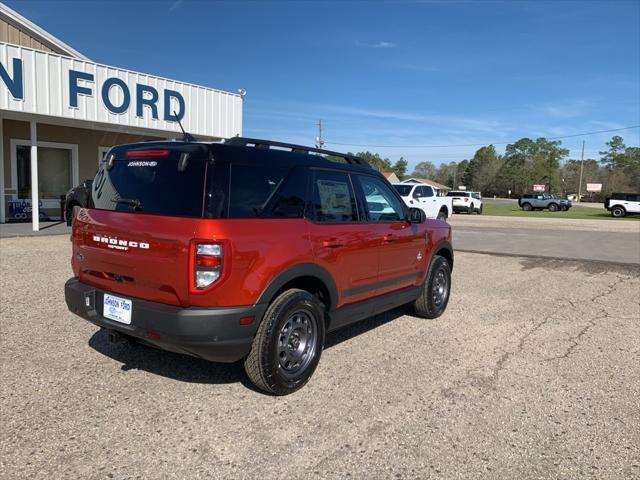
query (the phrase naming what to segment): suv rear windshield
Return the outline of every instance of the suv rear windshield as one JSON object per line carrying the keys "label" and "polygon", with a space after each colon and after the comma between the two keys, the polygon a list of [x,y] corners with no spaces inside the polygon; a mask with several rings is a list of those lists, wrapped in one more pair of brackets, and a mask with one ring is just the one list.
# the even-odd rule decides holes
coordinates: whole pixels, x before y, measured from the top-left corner
{"label": "suv rear windshield", "polygon": [[393,186],[398,193],[402,196],[406,196],[410,195],[413,185],[393,185]]}
{"label": "suv rear windshield", "polygon": [[449,197],[464,197],[469,196],[469,193],[468,192],[460,191],[451,191],[447,193],[448,198]]}
{"label": "suv rear windshield", "polygon": [[145,213],[172,216],[203,217],[203,208],[204,192],[208,155],[197,145],[182,147],[178,149],[165,146],[158,147],[141,144],[127,149],[123,147],[114,148],[111,152],[112,161],[106,160],[101,163],[93,184],[92,197],[95,208],[99,209],[130,212],[135,211]]}

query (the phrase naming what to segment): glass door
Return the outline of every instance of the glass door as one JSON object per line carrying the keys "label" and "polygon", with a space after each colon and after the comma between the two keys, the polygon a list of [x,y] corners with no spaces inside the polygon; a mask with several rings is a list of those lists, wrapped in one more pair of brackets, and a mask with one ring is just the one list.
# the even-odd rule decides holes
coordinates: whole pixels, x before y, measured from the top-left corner
{"label": "glass door", "polygon": [[[68,148],[45,146],[38,146],[38,194],[40,202],[40,219],[60,219],[60,199],[72,186],[73,159],[72,150]],[[31,146],[18,144],[16,146],[17,200],[10,201],[10,212],[15,220],[30,220],[32,187],[31,180]]]}

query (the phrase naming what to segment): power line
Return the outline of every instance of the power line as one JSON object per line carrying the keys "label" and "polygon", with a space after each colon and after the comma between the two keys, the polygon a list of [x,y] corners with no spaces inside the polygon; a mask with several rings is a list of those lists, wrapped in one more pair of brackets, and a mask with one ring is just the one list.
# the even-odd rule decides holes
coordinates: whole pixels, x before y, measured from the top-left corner
{"label": "power line", "polygon": [[[368,147],[383,148],[440,148],[463,147],[472,147],[490,145],[505,145],[515,143],[515,141],[499,142],[490,142],[467,144],[432,145],[392,145],[370,144],[360,144],[344,143],[325,141],[328,144],[343,146]],[[632,126],[614,129],[584,132],[576,134],[552,137],[548,137],[547,140],[555,140],[585,136],[633,129],[640,128],[640,124],[635,126]]]}

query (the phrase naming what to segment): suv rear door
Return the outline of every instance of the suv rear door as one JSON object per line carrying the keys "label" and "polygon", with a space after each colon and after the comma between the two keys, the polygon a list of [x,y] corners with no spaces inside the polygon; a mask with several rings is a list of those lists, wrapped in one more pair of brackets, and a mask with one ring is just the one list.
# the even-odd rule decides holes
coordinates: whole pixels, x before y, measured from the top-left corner
{"label": "suv rear door", "polygon": [[349,174],[343,171],[324,169],[311,169],[310,205],[308,215],[310,221],[309,232],[314,255],[333,277],[339,294],[338,306],[354,303],[370,297],[374,289],[378,274],[379,252],[381,239],[377,236],[372,235],[369,226],[360,220],[355,194]]}

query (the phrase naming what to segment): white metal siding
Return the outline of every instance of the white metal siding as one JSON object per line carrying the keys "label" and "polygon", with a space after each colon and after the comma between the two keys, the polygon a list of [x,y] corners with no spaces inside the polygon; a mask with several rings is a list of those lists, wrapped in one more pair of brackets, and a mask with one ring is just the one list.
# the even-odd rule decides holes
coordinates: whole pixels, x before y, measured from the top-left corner
{"label": "white metal siding", "polygon": [[[0,61],[13,79],[13,58],[22,58],[24,99],[14,99],[5,84],[0,79],[0,109],[92,122],[105,123],[171,132],[181,132],[178,123],[164,120],[164,90],[176,90],[184,97],[185,111],[182,121],[186,131],[195,135],[224,138],[242,134],[242,100],[239,95],[190,84],[70,58],[51,53],[40,51],[0,42]],[[116,77],[124,81],[128,87],[130,95],[130,106],[123,114],[114,114],[105,107],[102,97],[102,86],[106,79]],[[154,87],[158,92],[158,119],[154,119],[148,106],[143,107],[143,117],[136,116],[136,83]],[[79,81],[78,85],[91,88],[92,95],[78,95],[78,108],[71,108],[69,94],[69,69],[94,74],[93,82]],[[122,91],[118,88],[112,88],[110,98],[115,105],[121,105]]]}

